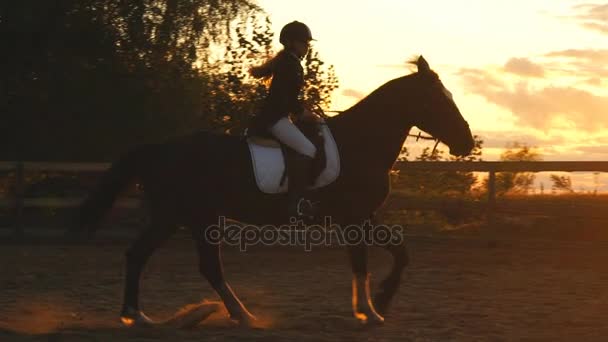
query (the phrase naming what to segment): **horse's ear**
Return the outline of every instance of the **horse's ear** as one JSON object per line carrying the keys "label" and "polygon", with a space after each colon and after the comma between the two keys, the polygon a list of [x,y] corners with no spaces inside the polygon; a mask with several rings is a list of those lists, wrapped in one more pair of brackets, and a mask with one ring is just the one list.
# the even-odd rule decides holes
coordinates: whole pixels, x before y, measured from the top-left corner
{"label": "horse's ear", "polygon": [[418,72],[428,72],[430,71],[430,67],[428,63],[424,58],[421,54],[416,63],[418,70]]}

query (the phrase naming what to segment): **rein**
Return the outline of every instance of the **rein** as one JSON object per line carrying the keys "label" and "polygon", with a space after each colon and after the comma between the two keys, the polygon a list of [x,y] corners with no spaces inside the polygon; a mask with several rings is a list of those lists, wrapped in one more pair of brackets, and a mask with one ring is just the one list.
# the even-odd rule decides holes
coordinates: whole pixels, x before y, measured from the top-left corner
{"label": "rein", "polygon": [[416,141],[420,140],[418,139],[429,140],[433,140],[436,142],[432,151],[432,154],[434,154],[437,148],[439,143],[440,143],[439,139],[435,138],[431,136],[423,136],[420,131],[419,132],[417,135],[413,134],[409,134],[406,136],[411,137],[416,137]]}
{"label": "rein", "polygon": [[[434,140],[435,144],[432,151],[432,154],[434,154],[440,142],[439,139],[435,138],[431,136],[423,136],[421,132],[420,131],[417,135],[415,134],[408,134],[407,137],[416,137],[416,142],[421,139],[424,140]],[[325,112],[332,113],[342,114],[345,111],[331,110],[323,111],[323,109],[319,106],[317,106],[315,113],[320,115],[320,116],[324,118],[328,118],[328,117],[325,113]]]}

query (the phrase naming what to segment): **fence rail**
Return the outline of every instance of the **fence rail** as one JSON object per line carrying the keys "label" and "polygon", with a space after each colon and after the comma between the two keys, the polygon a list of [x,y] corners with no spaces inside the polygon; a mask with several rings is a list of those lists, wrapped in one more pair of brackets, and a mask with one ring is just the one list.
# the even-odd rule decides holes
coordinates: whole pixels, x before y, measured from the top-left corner
{"label": "fence rail", "polygon": [[[503,162],[493,161],[471,162],[400,162],[396,163],[393,169],[401,172],[416,171],[426,171],[433,172],[450,171],[473,172],[488,172],[488,196],[486,206],[489,220],[497,208],[496,201],[495,173],[500,172],[541,172],[552,171],[575,172],[608,172],[608,161],[551,161]],[[15,215],[15,235],[19,237],[23,235],[23,228],[21,224],[21,218],[24,207],[45,207],[66,208],[75,207],[81,202],[83,198],[62,198],[56,197],[34,198],[25,198],[25,173],[33,171],[78,172],[103,172],[109,168],[110,163],[31,162],[9,161],[0,163],[0,172],[15,172],[15,189],[13,198],[0,199],[0,208],[13,208]],[[435,209],[445,205],[445,201],[439,204],[428,201],[417,201],[412,205],[407,205],[412,210],[415,206],[419,209]],[[129,198],[118,200],[117,206],[125,208],[136,208],[141,204],[138,199]]]}

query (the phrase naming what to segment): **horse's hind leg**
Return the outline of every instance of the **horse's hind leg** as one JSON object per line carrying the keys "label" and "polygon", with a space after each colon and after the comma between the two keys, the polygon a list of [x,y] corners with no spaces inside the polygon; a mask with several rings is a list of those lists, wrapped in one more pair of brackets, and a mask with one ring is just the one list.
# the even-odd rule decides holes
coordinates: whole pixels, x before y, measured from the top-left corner
{"label": "horse's hind leg", "polygon": [[391,244],[386,246],[386,249],[390,252],[393,257],[393,266],[391,271],[388,276],[384,279],[380,285],[380,289],[374,298],[374,302],[379,313],[384,315],[387,311],[391,301],[398,289],[401,281],[401,277],[404,269],[409,263],[409,257],[405,243],[399,244]]}
{"label": "horse's hind leg", "polygon": [[126,253],[126,274],[124,292],[123,307],[121,313],[121,319],[124,324],[129,325],[153,323],[140,311],[139,304],[139,287],[141,273],[146,263],[155,250],[161,246],[178,228],[174,225],[158,222],[153,222],[138,238],[130,247]]}
{"label": "horse's hind leg", "polygon": [[205,226],[200,226],[192,227],[193,236],[196,242],[199,258],[199,269],[202,275],[206,278],[222,300],[231,318],[244,325],[252,325],[256,318],[251,314],[240,300],[224,278],[220,246],[220,241],[209,241],[207,237],[210,235],[203,233],[207,229],[216,229],[210,225]]}

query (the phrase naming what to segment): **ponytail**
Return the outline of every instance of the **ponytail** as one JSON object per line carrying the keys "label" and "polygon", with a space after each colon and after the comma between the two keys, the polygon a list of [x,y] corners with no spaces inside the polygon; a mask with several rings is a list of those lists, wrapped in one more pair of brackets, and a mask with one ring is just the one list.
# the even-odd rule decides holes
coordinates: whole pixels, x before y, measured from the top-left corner
{"label": "ponytail", "polygon": [[273,76],[274,70],[274,63],[277,58],[283,51],[278,53],[278,54],[264,62],[262,65],[254,66],[249,69],[249,73],[252,77],[257,78],[261,78],[268,79]]}
{"label": "ponytail", "polygon": [[272,65],[273,59],[271,59],[258,66],[251,67],[249,70],[249,74],[255,78],[268,78],[272,76]]}

